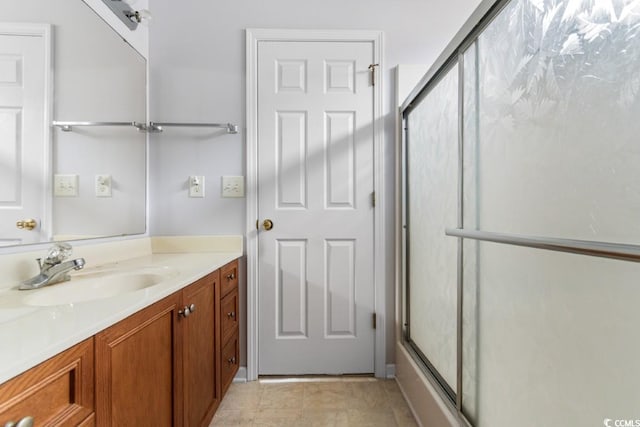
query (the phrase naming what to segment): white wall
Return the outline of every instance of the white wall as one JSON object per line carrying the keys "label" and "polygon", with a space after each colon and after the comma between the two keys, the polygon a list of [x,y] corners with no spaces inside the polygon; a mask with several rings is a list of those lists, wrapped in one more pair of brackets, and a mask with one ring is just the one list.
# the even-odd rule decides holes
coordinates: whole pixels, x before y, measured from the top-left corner
{"label": "white wall", "polygon": [[[394,249],[395,99],[393,68],[400,63],[432,63],[478,4],[480,0],[350,0],[325,0],[312,3],[295,0],[237,0],[226,2],[187,0],[177,3],[164,0],[151,0],[150,5],[154,18],[150,27],[150,118],[155,121],[195,121],[232,122],[242,125],[238,135],[191,130],[168,129],[162,134],[152,136],[150,146],[150,231],[152,235],[205,234],[245,234],[245,199],[220,199],[220,176],[225,175],[244,175],[245,70],[244,29],[254,28],[365,29],[382,30],[385,34],[384,74],[385,144],[385,189],[387,193],[385,210],[389,247],[387,252],[388,316],[386,323],[388,340],[387,353],[388,364],[394,360]],[[206,199],[187,198],[186,182],[189,175],[206,175]]]}

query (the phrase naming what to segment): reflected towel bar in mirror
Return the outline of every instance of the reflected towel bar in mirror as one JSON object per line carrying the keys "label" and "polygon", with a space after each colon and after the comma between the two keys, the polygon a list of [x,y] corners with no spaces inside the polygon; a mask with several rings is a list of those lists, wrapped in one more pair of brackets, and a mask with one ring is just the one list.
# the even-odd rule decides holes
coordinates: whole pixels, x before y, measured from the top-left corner
{"label": "reflected towel bar in mirror", "polygon": [[226,129],[228,134],[234,134],[238,133],[238,126],[230,123],[183,123],[161,122],[150,122],[148,129],[151,132],[162,132],[164,127],[203,127],[222,128]]}
{"label": "reflected towel bar in mirror", "polygon": [[78,126],[87,126],[91,127],[108,126],[131,126],[135,128],[140,131],[146,131],[147,127],[144,123],[134,122],[100,122],[78,121],[53,121],[51,125],[61,128],[61,130],[67,132],[72,131],[72,128]]}

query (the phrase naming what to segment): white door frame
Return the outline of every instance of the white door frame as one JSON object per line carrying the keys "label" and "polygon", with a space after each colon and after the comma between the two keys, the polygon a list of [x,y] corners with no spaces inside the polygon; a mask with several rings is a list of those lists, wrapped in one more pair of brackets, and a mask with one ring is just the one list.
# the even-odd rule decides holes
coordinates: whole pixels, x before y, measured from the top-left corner
{"label": "white door frame", "polygon": [[44,243],[52,239],[52,207],[53,203],[52,196],[52,131],[51,127],[53,106],[53,32],[51,24],[41,23],[16,23],[2,22],[0,26],[0,34],[4,35],[27,36],[35,36],[42,37],[44,44],[44,89],[43,98],[44,102],[43,127],[43,155],[44,161],[42,165],[43,171],[42,179],[43,197],[43,210],[38,227]]}
{"label": "white door frame", "polygon": [[386,262],[385,258],[386,247],[384,211],[385,201],[384,187],[382,85],[383,35],[382,31],[360,30],[301,30],[279,29],[246,29],[246,65],[247,69],[246,92],[246,128],[247,220],[246,225],[247,257],[247,381],[257,380],[258,374],[258,356],[259,352],[258,327],[259,318],[258,314],[259,288],[258,265],[258,234],[256,228],[258,217],[258,206],[257,91],[258,72],[257,68],[258,42],[263,41],[318,41],[369,42],[373,44],[374,63],[379,64],[375,74],[374,110],[373,114],[374,126],[374,189],[376,196],[374,211],[374,255],[375,307],[377,318],[377,326],[375,334],[375,377],[386,377]]}

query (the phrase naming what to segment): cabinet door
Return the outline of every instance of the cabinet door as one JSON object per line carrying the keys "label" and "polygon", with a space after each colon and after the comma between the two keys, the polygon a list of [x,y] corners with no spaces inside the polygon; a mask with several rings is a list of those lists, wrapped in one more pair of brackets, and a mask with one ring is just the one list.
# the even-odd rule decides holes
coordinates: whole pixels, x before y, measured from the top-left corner
{"label": "cabinet door", "polygon": [[86,425],[92,425],[94,402],[94,395],[93,370],[94,366],[93,339],[90,338],[59,354],[0,386],[0,427],[11,421],[16,422],[24,417],[30,416],[34,418],[34,425],[79,425],[86,421]]}
{"label": "cabinet door", "polygon": [[180,305],[180,293],[176,293],[148,307],[101,332],[95,336],[96,350],[96,416],[97,426],[141,426],[168,427],[182,425],[182,412],[180,387],[181,345],[181,333],[177,324]]}
{"label": "cabinet door", "polygon": [[183,368],[184,378],[184,418],[185,426],[193,427],[200,426],[208,426],[211,419],[220,402],[220,393],[219,368],[216,355],[219,351],[219,335],[216,329],[219,285],[219,272],[217,271],[183,289],[183,306],[195,308],[190,315],[180,321],[184,330],[184,364]]}

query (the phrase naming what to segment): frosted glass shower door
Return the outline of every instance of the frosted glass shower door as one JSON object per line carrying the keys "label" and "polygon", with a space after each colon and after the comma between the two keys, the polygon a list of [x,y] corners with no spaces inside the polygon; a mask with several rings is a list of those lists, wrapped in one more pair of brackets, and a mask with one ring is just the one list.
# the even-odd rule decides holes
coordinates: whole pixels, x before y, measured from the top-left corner
{"label": "frosted glass shower door", "polygon": [[[640,5],[637,1],[552,1],[513,0],[499,13],[464,54],[464,226],[468,229],[512,235],[633,244],[640,244]],[[596,426],[607,420],[640,420],[640,380],[638,316],[640,265],[633,262],[610,260],[464,239],[463,412],[479,427]]]}
{"label": "frosted glass shower door", "polygon": [[640,2],[631,0],[599,1],[513,0],[478,37],[476,43],[465,54],[465,81],[477,79],[477,91],[465,90],[465,116],[477,120],[477,127],[465,133],[465,154],[475,157],[466,162],[477,171],[476,187],[466,186],[478,204],[470,206],[465,218],[477,224],[478,229],[508,233],[624,243],[640,243],[640,96]]}
{"label": "frosted glass shower door", "polygon": [[445,227],[456,227],[458,214],[458,67],[454,66],[441,79],[419,102],[406,118],[406,193],[407,255],[407,294],[410,302],[407,317],[409,342],[453,397],[456,392],[456,362],[457,240],[444,236]]}

